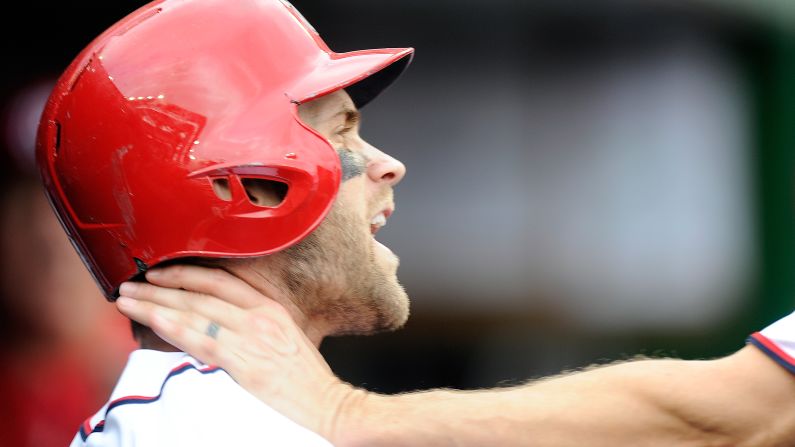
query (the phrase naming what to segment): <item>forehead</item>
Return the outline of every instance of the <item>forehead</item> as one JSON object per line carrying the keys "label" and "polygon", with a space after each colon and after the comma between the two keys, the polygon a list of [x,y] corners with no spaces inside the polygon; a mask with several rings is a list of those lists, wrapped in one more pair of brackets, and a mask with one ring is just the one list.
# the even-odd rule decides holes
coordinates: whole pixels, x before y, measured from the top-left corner
{"label": "forehead", "polygon": [[298,109],[299,115],[303,120],[314,124],[318,124],[338,118],[340,114],[356,111],[356,107],[348,94],[343,90],[339,90],[329,94],[299,105]]}

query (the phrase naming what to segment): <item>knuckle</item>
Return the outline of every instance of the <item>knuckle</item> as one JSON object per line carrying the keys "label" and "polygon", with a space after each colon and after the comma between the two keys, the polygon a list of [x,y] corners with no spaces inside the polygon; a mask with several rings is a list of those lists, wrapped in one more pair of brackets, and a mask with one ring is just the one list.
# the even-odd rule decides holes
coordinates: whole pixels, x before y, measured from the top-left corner
{"label": "knuckle", "polygon": [[258,333],[262,335],[270,335],[273,331],[274,325],[274,321],[269,315],[265,314],[258,314],[254,315],[248,315],[246,319],[249,326]]}
{"label": "knuckle", "polygon": [[261,390],[266,389],[270,382],[267,378],[266,380],[267,374],[251,374],[246,377],[248,386],[255,390]]}
{"label": "knuckle", "polygon": [[209,275],[207,275],[208,281],[207,287],[213,294],[217,294],[224,289],[228,279],[226,272],[220,269],[211,269]]}
{"label": "knuckle", "polygon": [[193,312],[199,312],[203,309],[207,308],[209,304],[208,305],[209,297],[205,294],[196,292],[192,292],[188,291],[186,296],[184,298],[184,302],[187,309]]}
{"label": "knuckle", "polygon": [[290,319],[292,318],[287,310],[281,305],[277,303],[276,302],[276,306],[274,307],[272,311],[277,318],[286,319],[284,318]]}
{"label": "knuckle", "polygon": [[184,277],[186,265],[179,264],[170,266],[163,271],[168,274],[177,280],[181,280]]}
{"label": "knuckle", "polygon": [[178,312],[173,318],[176,324],[181,327],[187,328],[192,327],[193,321],[194,319],[192,314],[187,314],[183,312]]}
{"label": "knuckle", "polygon": [[288,326],[292,324],[294,320],[287,310],[276,302],[276,305],[268,309],[268,313],[270,320],[276,323],[281,325]]}
{"label": "knuckle", "polygon": [[250,328],[256,328],[263,325],[266,325],[267,323],[266,319],[263,316],[255,314],[244,314],[242,322],[245,327]]}
{"label": "knuckle", "polygon": [[152,318],[149,319],[153,324],[152,330],[153,328],[157,333],[165,335],[169,337],[179,337],[183,335],[183,329],[181,326],[173,324],[164,316],[159,316],[159,318],[154,318],[159,314],[153,309],[151,313]]}
{"label": "knuckle", "polygon": [[224,278],[223,271],[219,269],[215,268],[211,269],[208,269],[209,277],[213,282],[215,282],[222,281]]}
{"label": "knuckle", "polygon": [[184,336],[186,332],[186,328],[177,321],[175,321],[166,317],[162,317],[167,321],[173,335],[180,337]]}
{"label": "knuckle", "polygon": [[155,287],[148,283],[140,283],[137,287],[137,293],[136,293],[139,298],[148,299],[152,299],[155,295]]}
{"label": "knuckle", "polygon": [[205,357],[209,362],[213,362],[218,356],[220,349],[218,342],[208,337],[202,339],[200,348]]}

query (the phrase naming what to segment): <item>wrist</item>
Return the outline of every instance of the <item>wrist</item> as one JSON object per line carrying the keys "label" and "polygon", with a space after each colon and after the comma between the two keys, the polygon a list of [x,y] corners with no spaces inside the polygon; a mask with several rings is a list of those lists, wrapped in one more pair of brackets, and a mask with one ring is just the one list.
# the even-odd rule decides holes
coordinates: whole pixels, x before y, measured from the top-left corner
{"label": "wrist", "polygon": [[364,413],[363,408],[368,392],[362,389],[357,388],[350,384],[337,380],[327,388],[326,396],[328,404],[322,407],[323,415],[318,432],[336,447],[351,446],[349,434],[357,432],[358,428],[356,422],[360,420],[360,415]]}
{"label": "wrist", "polygon": [[328,421],[322,434],[336,447],[357,447],[379,445],[383,444],[376,439],[385,433],[386,414],[388,414],[384,406],[389,398],[366,390],[354,387],[349,384],[342,384],[346,387],[337,389],[336,411],[329,415]]}
{"label": "wrist", "polygon": [[459,402],[457,394],[443,390],[393,395],[383,395],[352,387],[339,407],[328,439],[337,447],[386,447],[414,445],[433,446],[462,445],[456,441],[456,435],[449,431],[445,422],[454,405]]}

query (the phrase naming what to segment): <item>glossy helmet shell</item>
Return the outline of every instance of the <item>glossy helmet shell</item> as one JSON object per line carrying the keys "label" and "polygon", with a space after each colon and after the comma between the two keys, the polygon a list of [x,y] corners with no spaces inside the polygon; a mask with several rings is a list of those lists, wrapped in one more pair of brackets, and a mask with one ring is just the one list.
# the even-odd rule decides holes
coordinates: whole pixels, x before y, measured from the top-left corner
{"label": "glossy helmet shell", "polygon": [[[339,54],[330,50],[314,30],[288,2],[277,0],[169,0],[153,2],[134,12],[100,35],[76,58],[60,78],[48,102],[40,124],[37,145],[37,160],[48,196],[72,242],[108,299],[115,299],[120,283],[162,262],[185,257],[246,257],[270,254],[295,244],[316,228],[328,212],[338,190],[341,173],[338,156],[328,141],[299,120],[296,105],[345,87],[359,107],[364,105],[395,79],[410,61],[412,48],[367,50]],[[281,204],[269,208],[251,203],[242,183],[249,178],[280,182],[288,187]],[[217,195],[212,187],[215,180],[227,184],[232,198]]]}

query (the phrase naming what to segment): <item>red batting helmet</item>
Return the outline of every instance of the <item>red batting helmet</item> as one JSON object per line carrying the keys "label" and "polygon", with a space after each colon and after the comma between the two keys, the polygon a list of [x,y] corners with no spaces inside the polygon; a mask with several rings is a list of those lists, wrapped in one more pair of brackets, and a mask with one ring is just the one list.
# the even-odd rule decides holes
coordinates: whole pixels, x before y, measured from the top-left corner
{"label": "red batting helmet", "polygon": [[[366,50],[340,54],[331,51],[308,23],[288,2],[277,0],[162,0],[148,4],[117,23],[93,41],[72,63],[59,80],[46,106],[38,132],[37,159],[48,196],[68,235],[108,299],[115,298],[120,283],[161,262],[182,257],[250,257],[276,252],[296,243],[316,228],[329,210],[340,183],[339,157],[327,140],[299,120],[296,105],[345,87],[358,106],[363,106],[396,78],[411,61],[412,48]],[[262,179],[282,184],[288,190],[279,206],[265,207],[251,202],[243,186],[247,179]],[[214,193],[213,181],[226,184],[232,197]]]}

